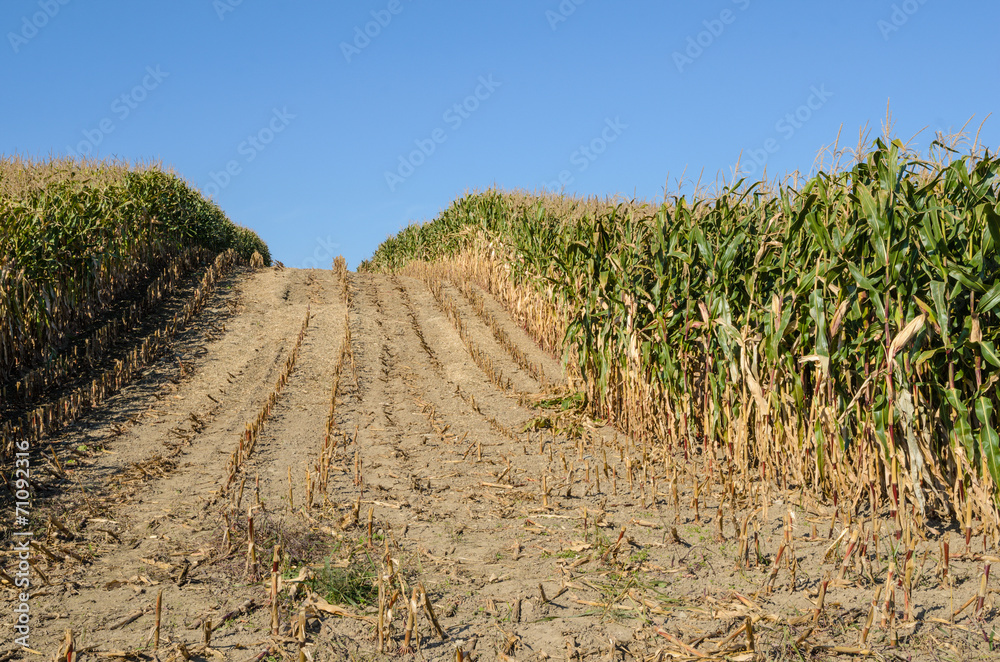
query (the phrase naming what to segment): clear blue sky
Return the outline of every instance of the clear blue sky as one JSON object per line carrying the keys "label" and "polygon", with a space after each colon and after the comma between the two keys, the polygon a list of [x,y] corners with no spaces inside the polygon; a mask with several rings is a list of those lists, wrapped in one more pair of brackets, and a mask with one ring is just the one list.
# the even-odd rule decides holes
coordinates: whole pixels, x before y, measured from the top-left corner
{"label": "clear blue sky", "polygon": [[[429,220],[465,191],[497,185],[504,188],[564,187],[567,192],[659,199],[686,169],[687,177],[729,175],[742,150],[744,163],[766,162],[769,175],[811,168],[817,149],[832,142],[843,124],[844,142],[854,145],[860,127],[870,122],[877,136],[888,98],[901,139],[927,127],[915,144],[926,148],[936,129],[952,130],[1000,108],[1000,50],[995,46],[1000,7],[996,0],[849,0],[823,2],[736,0],[691,2],[366,0],[354,2],[265,2],[261,0],[173,0],[122,2],[71,0],[4,0],[0,9],[0,79],[4,91],[0,152],[40,156],[73,152],[134,160],[160,160],[214,197],[233,220],[256,230],[288,266],[329,266],[335,254],[343,254],[353,269],[385,237],[414,220]],[[1000,144],[999,115],[987,121],[980,140],[994,151]]]}

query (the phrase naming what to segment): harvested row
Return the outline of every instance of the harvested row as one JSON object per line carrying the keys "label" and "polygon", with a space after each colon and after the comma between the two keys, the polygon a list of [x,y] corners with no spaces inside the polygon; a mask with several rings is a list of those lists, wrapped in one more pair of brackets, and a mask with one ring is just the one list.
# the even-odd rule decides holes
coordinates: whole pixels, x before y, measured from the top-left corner
{"label": "harvested row", "polygon": [[[344,331],[333,372],[333,382],[330,393],[329,408],[326,416],[325,429],[320,452],[313,467],[318,481],[316,487],[320,493],[325,495],[329,484],[330,469],[334,460],[334,453],[337,447],[337,401],[341,391],[341,383],[346,363],[350,362],[355,388],[358,388],[358,376],[352,346],[350,315],[351,297],[345,264],[342,257],[338,257],[339,262],[335,262],[334,271],[341,288],[341,301],[345,305],[344,324]],[[307,471],[306,507],[310,509],[313,499],[313,486]],[[348,445],[346,432],[344,434],[344,447]]]}
{"label": "harvested row", "polygon": [[[520,369],[527,373],[544,388],[552,386],[554,382],[564,381],[560,378],[554,379],[548,375],[540,362],[531,359],[526,351],[514,341],[501,320],[489,310],[486,299],[481,289],[473,283],[492,282],[493,278],[470,273],[468,269],[469,265],[458,259],[450,259],[423,265],[414,268],[423,268],[450,283],[461,292],[477,315],[490,330],[497,342],[504,348]],[[510,305],[508,313],[516,316],[528,306],[524,303]],[[558,327],[549,330],[559,332]],[[537,333],[533,335],[537,339],[541,334]]]}
{"label": "harvested row", "polygon": [[521,348],[514,344],[500,322],[485,308],[485,304],[481,294],[477,291],[467,282],[454,279],[450,282],[458,288],[483,322],[491,331],[495,339],[508,353],[522,370],[528,374],[544,388],[549,386],[548,380],[540,366],[529,359]]}
{"label": "harvested row", "polygon": [[[465,389],[445,372],[443,365],[429,344],[419,320],[416,308],[407,290],[397,277],[392,280],[400,293],[415,335],[428,358],[434,371],[440,379],[446,383],[469,409],[486,421],[492,430],[513,441],[522,441],[514,429],[496,418],[508,406],[506,402],[489,404],[476,400],[476,394],[490,393],[474,382],[465,384]],[[438,293],[441,298],[434,296],[434,301],[452,324],[465,351],[479,369],[487,383],[499,386],[496,379],[504,373],[500,357],[490,357],[477,341],[461,316],[461,311],[454,301],[441,288]],[[433,419],[436,408],[414,394],[421,409]],[[526,399],[528,393],[516,393],[520,402]],[[434,295],[434,287],[427,287],[428,292]],[[501,384],[508,385],[511,380],[501,380]],[[443,300],[447,309],[440,305]]]}
{"label": "harvested row", "polygon": [[483,352],[477,344],[471,339],[465,323],[458,310],[456,302],[444,292],[442,281],[425,272],[421,274],[424,282],[433,295],[438,305],[453,323],[469,354],[476,364],[498,388],[504,391],[512,391],[514,388],[509,377],[505,376],[502,371],[489,355]]}
{"label": "harvested row", "polygon": [[237,447],[231,456],[228,467],[228,478],[222,490],[224,493],[232,485],[241,467],[253,452],[260,434],[264,428],[287,383],[294,369],[302,343],[308,330],[311,312],[310,307],[307,306],[305,317],[294,344],[288,355],[272,389],[253,420],[246,422],[244,432],[240,435]]}

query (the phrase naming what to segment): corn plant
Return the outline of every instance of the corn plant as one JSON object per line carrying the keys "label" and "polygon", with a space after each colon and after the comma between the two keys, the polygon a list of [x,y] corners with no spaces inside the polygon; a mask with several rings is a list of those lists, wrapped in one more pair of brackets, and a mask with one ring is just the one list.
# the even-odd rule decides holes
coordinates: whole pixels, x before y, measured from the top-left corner
{"label": "corn plant", "polygon": [[905,512],[921,523],[933,514],[964,519],[973,512],[994,539],[998,536],[997,486],[1000,482],[996,384],[1000,371],[996,345],[1000,331],[998,159],[987,152],[960,155],[945,141],[937,141],[926,159],[905,149],[900,142],[879,139],[849,169],[822,171],[798,187],[739,181],[712,196],[674,196],[658,207],[622,200],[589,201],[490,190],[460,198],[434,222],[410,227],[385,241],[362,269],[392,272],[414,261],[446,261],[494,293],[540,339],[558,328],[571,372],[580,376],[591,410],[636,436],[687,454],[697,446],[730,465],[746,484],[759,479],[872,508],[887,497],[893,512]]}
{"label": "corn plant", "polygon": [[[33,438],[77,418],[85,407],[96,405],[157,354],[179,324],[189,321],[217,280],[237,260],[248,261],[257,252],[260,262],[270,263],[267,247],[254,232],[234,225],[217,206],[177,177],[155,166],[61,159],[39,162],[16,158],[2,158],[0,166],[0,459],[10,453],[14,439]],[[104,354],[193,269],[206,266],[201,287],[166,327],[147,337],[111,369],[100,369]],[[84,383],[69,393],[63,387],[84,375]],[[39,399],[50,387],[57,390],[51,398]]]}
{"label": "corn plant", "polygon": [[247,261],[256,249],[269,264],[268,249],[254,232],[234,225],[217,206],[174,175],[157,167],[119,163],[64,160],[38,162],[17,158],[0,159],[0,383],[9,382],[32,366],[51,360],[72,332],[96,318],[112,300],[148,277],[149,272],[190,246],[200,246],[217,253],[233,246]]}

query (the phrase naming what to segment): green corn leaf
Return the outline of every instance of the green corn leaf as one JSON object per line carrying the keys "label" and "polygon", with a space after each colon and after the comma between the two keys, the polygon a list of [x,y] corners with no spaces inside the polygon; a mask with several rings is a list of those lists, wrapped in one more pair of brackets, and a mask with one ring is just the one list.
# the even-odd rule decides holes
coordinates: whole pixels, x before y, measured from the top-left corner
{"label": "green corn leaf", "polygon": [[974,438],[969,420],[969,410],[962,401],[958,390],[954,388],[949,388],[944,390],[947,400],[953,409],[955,418],[952,431],[953,437],[963,448],[969,461],[975,463],[976,453]]}
{"label": "green corn leaf", "polygon": [[994,251],[1000,248],[1000,205],[994,205],[984,204],[984,216],[986,217],[989,234],[992,241],[992,247]]}
{"label": "green corn leaf", "polygon": [[936,310],[936,318],[941,330],[942,337],[946,347],[950,346],[948,305],[947,307],[945,300],[945,290],[946,284],[940,281],[932,281],[929,286],[931,293],[931,297]]}
{"label": "green corn leaf", "polygon": [[956,264],[950,264],[948,268],[948,273],[965,287],[978,293],[985,292],[986,289],[983,283],[967,268],[962,267]]}
{"label": "green corn leaf", "polygon": [[693,240],[700,250],[702,259],[707,264],[711,265],[713,261],[712,253],[708,243],[703,233],[700,228],[695,228],[691,236]]}
{"label": "green corn leaf", "polygon": [[979,342],[982,357],[994,366],[1000,368],[1000,357],[998,357],[993,341],[984,341]]}
{"label": "green corn leaf", "polygon": [[877,286],[861,272],[860,268],[853,264],[854,263],[847,262],[848,269],[858,286],[865,290],[872,291],[876,290]]}
{"label": "green corn leaf", "polygon": [[810,316],[815,323],[814,333],[815,337],[815,354],[829,359],[829,349],[827,333],[827,325],[825,311],[825,302],[821,291],[817,289],[812,292],[810,299]]}
{"label": "green corn leaf", "polygon": [[997,281],[977,302],[976,310],[978,314],[982,315],[994,309],[1000,302],[1000,281]]}
{"label": "green corn leaf", "polygon": [[887,430],[889,426],[889,408],[883,402],[882,406],[878,406],[872,411],[873,425],[873,430],[880,443],[884,457],[889,457],[889,450]]}
{"label": "green corn leaf", "polygon": [[878,216],[879,216],[876,202],[867,189],[863,186],[859,186],[857,192],[859,201],[861,205],[864,216],[868,219],[870,223],[875,224],[879,223]]}
{"label": "green corn leaf", "polygon": [[987,397],[979,397],[976,402],[976,415],[981,427],[979,437],[982,454],[986,462],[987,467],[995,485],[1000,485],[1000,436],[992,425],[993,405]]}
{"label": "green corn leaf", "polygon": [[916,365],[919,366],[931,359],[939,353],[943,348],[937,346],[936,348],[922,352],[917,358]]}

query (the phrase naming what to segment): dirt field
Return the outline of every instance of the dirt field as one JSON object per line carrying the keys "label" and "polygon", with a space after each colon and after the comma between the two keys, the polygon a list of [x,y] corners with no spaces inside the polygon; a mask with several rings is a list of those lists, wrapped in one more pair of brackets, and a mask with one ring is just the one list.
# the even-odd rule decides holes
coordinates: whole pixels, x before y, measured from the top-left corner
{"label": "dirt field", "polygon": [[[166,358],[88,418],[42,442],[51,443],[64,471],[44,472],[45,459],[35,458],[33,581],[30,644],[37,654],[14,647],[11,625],[0,636],[0,659],[52,659],[70,629],[79,659],[371,660],[376,659],[454,660],[459,649],[475,660],[819,659],[866,656],[907,660],[992,659],[996,612],[990,580],[981,608],[975,600],[986,563],[980,539],[951,532],[948,574],[943,573],[941,538],[919,541],[911,561],[897,557],[893,520],[867,517],[875,544],[851,546],[853,526],[831,508],[771,488],[761,495],[716,495],[707,472],[718,470],[703,456],[689,458],[691,471],[674,472],[682,459],[633,445],[612,429],[581,418],[564,390],[560,363],[540,350],[487,294],[484,303],[510,345],[505,347],[472,302],[451,284],[443,292],[458,313],[463,333],[422,281],[349,273],[350,304],[334,271],[266,269],[230,278]],[[287,364],[308,313],[308,323],[291,371],[254,443],[236,457],[248,422],[256,421]],[[274,545],[281,545],[278,609],[270,603]],[[380,654],[378,575],[387,607]],[[18,593],[4,583],[3,610],[12,615]],[[157,596],[161,601],[158,650],[153,651]],[[411,597],[416,631],[404,645]],[[447,639],[435,633],[420,586]],[[16,555],[5,550],[1,566],[12,574]],[[335,381],[337,389],[330,437],[326,435]],[[253,518],[253,563],[247,514]],[[761,502],[768,508],[749,511],[744,504]]]}

